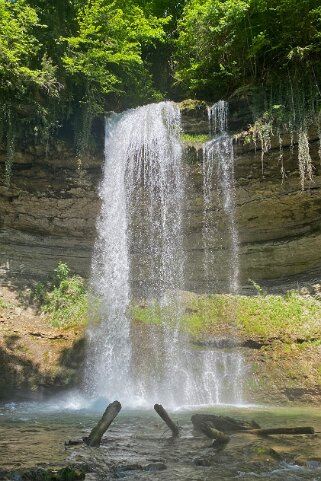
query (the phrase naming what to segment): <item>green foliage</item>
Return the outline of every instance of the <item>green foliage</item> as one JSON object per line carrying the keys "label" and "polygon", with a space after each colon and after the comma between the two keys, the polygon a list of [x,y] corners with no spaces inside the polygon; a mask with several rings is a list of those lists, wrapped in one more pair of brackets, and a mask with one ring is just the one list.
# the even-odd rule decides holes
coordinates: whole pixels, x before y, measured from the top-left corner
{"label": "green foliage", "polygon": [[209,136],[206,134],[191,134],[183,133],[180,138],[183,143],[204,143],[208,141],[209,140]]}
{"label": "green foliage", "polygon": [[302,190],[313,181],[313,170],[312,161],[309,151],[308,132],[310,127],[319,123],[319,117],[321,106],[321,10],[319,0],[305,0],[299,3],[293,0],[190,0],[185,7],[179,25],[179,34],[176,53],[176,81],[189,94],[213,101],[233,95],[247,97],[253,110],[254,123],[250,127],[248,139],[259,145],[261,152],[262,174],[264,170],[264,155],[271,147],[271,136],[278,135],[280,143],[280,161],[282,181],[286,176],[283,164],[282,133],[287,132],[298,140],[298,164]]}
{"label": "green foliage", "polygon": [[36,35],[36,28],[44,28],[40,24],[36,11],[24,0],[9,1],[0,0],[0,100],[1,104],[0,117],[0,145],[7,153],[5,174],[7,183],[9,184],[17,137],[20,142],[27,137],[38,135],[41,140],[47,138],[50,128],[55,125],[48,108],[49,99],[58,97],[61,87],[56,78],[57,68],[47,53],[42,50],[41,45]]}
{"label": "green foliage", "polygon": [[94,0],[90,2],[79,0],[45,2],[44,0],[18,0],[14,1],[0,0],[0,149],[7,151],[6,177],[9,181],[16,143],[21,147],[26,143],[47,144],[54,133],[66,122],[74,128],[77,151],[81,154],[90,145],[92,121],[99,115],[116,108],[123,108],[147,101],[160,99],[160,95],[154,87],[151,75],[145,60],[145,52],[155,50],[165,39],[164,28],[171,19],[166,16],[156,17],[146,4],[146,12],[139,1],[109,0]]}
{"label": "green foliage", "polygon": [[244,28],[244,19],[249,8],[248,1],[230,0],[226,1],[214,0],[191,0],[185,7],[182,18],[179,23],[179,34],[176,57],[177,61],[176,78],[189,92],[196,93],[202,98],[206,98],[210,95],[213,96],[215,91],[218,98],[222,95],[227,86],[233,82],[235,87],[241,73],[240,68],[234,57],[234,49],[236,45],[236,33]]}
{"label": "green foliage", "polygon": [[179,24],[179,35],[176,58],[177,62],[176,78],[189,92],[193,92],[204,98],[216,98],[225,97],[236,89],[245,85],[265,86],[279,83],[280,75],[289,82],[289,78],[295,78],[299,71],[302,75],[307,69],[311,77],[320,70],[321,28],[321,8],[318,0],[304,0],[299,3],[293,0],[190,0],[186,6]]}
{"label": "green foliage", "polygon": [[[310,340],[320,336],[321,324],[321,301],[311,297],[304,297],[295,292],[289,292],[286,296],[276,295],[240,296],[220,295],[195,296],[183,304],[184,310],[181,322],[181,329],[195,337],[205,339],[210,335],[218,336],[221,332],[226,335],[229,330],[238,330],[240,338],[259,338],[265,340],[277,338],[289,343],[295,338]],[[164,316],[170,317],[168,310],[155,305],[150,306],[146,305],[135,306],[132,311],[132,319],[147,324],[159,324]]]}
{"label": "green foliage", "polygon": [[0,0],[0,150],[6,151],[5,177],[9,183],[16,147],[22,148],[33,143],[50,147],[50,137],[60,136],[65,140],[73,140],[79,157],[95,145],[93,122],[107,111],[124,109],[166,97],[180,98],[187,93],[199,98],[214,101],[236,93],[247,96],[256,109],[253,130],[259,141],[268,142],[270,124],[280,131],[285,128],[290,132],[301,132],[302,147],[300,155],[301,183],[310,176],[310,166],[305,144],[305,133],[320,112],[321,96],[321,9],[319,0],[155,0],[28,0]]}
{"label": "green foliage", "polygon": [[1,57],[0,70],[1,80],[10,87],[15,77],[18,82],[24,83],[26,81],[37,82],[41,71],[31,68],[31,62],[39,50],[39,43],[32,31],[34,27],[38,25],[38,17],[34,9],[28,6],[24,0],[18,0],[14,2],[9,2],[5,0],[0,0],[0,41]]}
{"label": "green foliage", "polygon": [[78,29],[75,35],[65,38],[66,50],[62,58],[64,67],[71,78],[72,83],[80,87],[80,95],[79,101],[83,111],[83,120],[78,135],[78,153],[82,153],[88,143],[92,122],[95,116],[107,110],[106,101],[114,102],[121,98],[128,106],[149,100],[158,100],[157,93],[153,87],[150,75],[143,60],[143,48],[153,47],[164,39],[164,26],[168,22],[167,18],[158,19],[152,15],[146,15],[135,1],[116,0],[112,2],[104,0],[93,0],[80,9],[77,16]]}
{"label": "green foliage", "polygon": [[66,263],[60,262],[54,272],[53,279],[45,283],[38,283],[35,288],[34,293],[34,298],[37,302],[41,310],[48,318],[51,324],[56,327],[67,328],[86,324],[87,320],[88,302],[86,287],[84,279],[76,275],[70,275],[70,271]]}
{"label": "green foliage", "polygon": [[85,5],[78,15],[79,32],[77,36],[67,38],[67,51],[63,58],[67,71],[77,75],[81,74],[90,83],[99,87],[100,92],[105,94],[116,93],[124,93],[124,78],[125,74],[130,76],[136,68],[140,69],[143,64],[142,57],[142,47],[163,39],[163,29],[166,19],[159,19],[145,16],[143,10],[136,6],[134,2],[120,0],[109,2],[102,0],[95,0]]}

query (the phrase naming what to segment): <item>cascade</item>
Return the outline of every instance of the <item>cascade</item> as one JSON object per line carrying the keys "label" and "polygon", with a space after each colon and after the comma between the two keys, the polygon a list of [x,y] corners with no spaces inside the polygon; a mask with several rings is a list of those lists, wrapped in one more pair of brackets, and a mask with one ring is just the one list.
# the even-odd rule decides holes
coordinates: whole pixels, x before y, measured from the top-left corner
{"label": "cascade", "polygon": [[[208,109],[209,129],[212,138],[203,146],[203,193],[204,197],[203,224],[204,268],[204,276],[207,283],[207,288],[211,291],[217,291],[219,287],[215,284],[218,276],[217,269],[223,265],[228,277],[223,290],[233,293],[237,293],[239,272],[239,249],[238,234],[235,217],[234,178],[234,159],[233,140],[227,132],[228,103],[221,100]],[[219,218],[218,211],[224,214],[223,218]]]}
{"label": "cascade", "polygon": [[[151,405],[157,401],[171,408],[179,406],[241,402],[240,380],[243,367],[241,356],[236,359],[233,353],[218,353],[207,349],[194,348],[180,327],[183,310],[182,300],[185,276],[185,253],[183,248],[185,183],[182,149],[180,138],[180,111],[177,105],[171,102],[162,102],[141,107],[119,114],[113,114],[106,122],[104,177],[100,189],[102,204],[100,215],[97,222],[97,235],[92,264],[92,317],[99,320],[92,323],[89,333],[85,386],[87,393],[94,398],[118,399],[126,406]],[[143,326],[132,321],[134,303],[155,313],[158,323]],[[231,174],[231,166],[222,166],[222,190],[227,190]],[[225,193],[226,213],[230,212],[232,194]]]}

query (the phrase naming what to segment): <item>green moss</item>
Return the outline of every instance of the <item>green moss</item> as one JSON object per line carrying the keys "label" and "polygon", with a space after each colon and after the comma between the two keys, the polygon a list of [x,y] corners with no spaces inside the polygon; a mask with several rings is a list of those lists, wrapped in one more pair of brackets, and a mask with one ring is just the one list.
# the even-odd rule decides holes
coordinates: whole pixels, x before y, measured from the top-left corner
{"label": "green moss", "polygon": [[280,459],[280,455],[276,451],[269,447],[259,446],[257,446],[253,448],[254,451],[257,455],[265,457],[271,457],[275,459]]}
{"label": "green moss", "polygon": [[[235,300],[232,296],[215,295],[211,296],[194,296],[186,302],[182,303],[180,319],[180,325],[183,330],[194,336],[198,336],[205,332],[217,331],[222,322],[233,322],[234,318]],[[152,324],[154,325],[161,324],[164,319],[167,324],[171,322],[176,325],[178,317],[177,306],[169,306],[161,307],[155,303],[143,305],[133,306],[131,312],[132,318],[145,324]]]}
{"label": "green moss", "polygon": [[[181,329],[196,337],[226,333],[232,329],[237,329],[241,337],[252,338],[259,338],[265,340],[278,338],[290,344],[296,338],[306,341],[299,345],[298,349],[305,349],[316,343],[315,338],[321,335],[321,301],[311,297],[306,298],[296,293],[291,293],[285,296],[277,295],[240,296],[224,295],[215,295],[193,296],[182,304]],[[134,320],[149,324],[160,324],[164,318],[170,319],[175,317],[171,312],[170,307],[162,308],[154,304],[152,305],[136,306],[132,307],[132,316]]]}
{"label": "green moss", "polygon": [[208,141],[209,140],[209,136],[206,134],[191,134],[183,133],[180,138],[181,142],[186,143],[204,143]]}
{"label": "green moss", "polygon": [[0,297],[0,311],[3,310],[8,309],[6,308],[10,307],[10,304],[2,299]]}
{"label": "green moss", "polygon": [[178,104],[179,107],[182,113],[187,113],[191,111],[200,110],[207,110],[207,106],[206,102],[200,100],[186,99]]}
{"label": "green moss", "polygon": [[132,319],[143,323],[148,325],[151,324],[160,324],[162,316],[162,310],[160,306],[155,304],[149,306],[145,305],[133,305],[131,308],[131,315]]}
{"label": "green moss", "polygon": [[303,297],[296,293],[291,293],[285,296],[271,295],[265,296],[243,297],[238,297],[238,310],[237,321],[238,327],[245,331],[245,333],[252,336],[255,335],[267,339],[275,337],[280,337],[284,339],[289,339],[302,336],[306,339],[314,337],[320,334],[321,318],[321,302],[315,299]]}

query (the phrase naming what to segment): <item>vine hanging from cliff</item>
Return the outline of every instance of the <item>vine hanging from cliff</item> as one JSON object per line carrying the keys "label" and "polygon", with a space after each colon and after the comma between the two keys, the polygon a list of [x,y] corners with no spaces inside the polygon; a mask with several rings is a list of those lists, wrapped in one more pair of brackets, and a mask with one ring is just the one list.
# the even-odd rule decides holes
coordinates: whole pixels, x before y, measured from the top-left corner
{"label": "vine hanging from cliff", "polygon": [[[321,98],[318,84],[315,83],[315,79],[308,75],[304,78],[301,73],[294,78],[289,77],[287,86],[280,85],[278,89],[270,94],[270,103],[266,101],[267,109],[262,116],[258,118],[250,127],[247,136],[246,141],[254,142],[255,145],[259,144],[261,151],[262,173],[264,172],[264,154],[270,150],[272,143],[272,137],[277,137],[279,144],[280,153],[279,160],[282,178],[284,181],[285,175],[283,160],[283,136],[287,133],[290,137],[290,146],[291,154],[293,155],[295,142],[297,143],[298,159],[298,168],[302,190],[304,190],[307,183],[313,182],[313,171],[314,169],[310,153],[309,138],[311,132],[317,130],[319,141],[319,155],[321,160],[321,137],[320,118]],[[305,86],[303,90],[301,84],[301,80],[305,80]]]}

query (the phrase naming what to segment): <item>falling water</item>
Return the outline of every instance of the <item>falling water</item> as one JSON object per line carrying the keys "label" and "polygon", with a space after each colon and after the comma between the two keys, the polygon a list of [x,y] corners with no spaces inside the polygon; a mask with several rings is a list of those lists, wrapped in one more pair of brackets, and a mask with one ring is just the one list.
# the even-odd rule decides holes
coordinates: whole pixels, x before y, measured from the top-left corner
{"label": "falling water", "polygon": [[211,136],[223,135],[227,131],[228,123],[228,102],[221,100],[212,105],[212,107],[208,107],[208,111],[209,131]]}
{"label": "falling water", "polygon": [[[219,101],[208,109],[209,131],[212,138],[203,147],[203,192],[204,200],[203,223],[204,275],[208,290],[216,292],[217,287],[217,278],[227,276],[220,289],[228,293],[237,293],[238,289],[239,265],[239,250],[238,233],[236,223],[235,212],[234,175],[234,163],[233,140],[227,133],[228,121],[228,104],[224,101]],[[216,387],[216,403],[221,403],[222,393],[224,397],[224,387],[229,386],[234,387],[229,392],[229,399],[235,402],[242,402],[242,383],[244,368],[243,356],[238,352],[234,351],[228,352],[218,349],[214,349],[204,354],[204,364],[212,374],[211,384]],[[217,369],[218,363],[224,368]]]}
{"label": "falling water", "polygon": [[[230,354],[218,356],[205,349],[195,349],[180,328],[183,311],[181,299],[184,286],[185,255],[183,250],[184,186],[182,151],[180,140],[180,112],[178,106],[169,101],[145,106],[119,114],[114,114],[106,123],[105,157],[104,177],[100,190],[102,205],[97,225],[97,237],[92,264],[93,316],[99,319],[89,332],[89,348],[86,375],[86,392],[96,398],[118,399],[126,405],[150,404],[160,401],[170,407],[235,402],[241,399],[235,381],[235,363]],[[141,309],[153,312],[159,321],[153,325],[142,325],[131,321],[133,314],[132,305],[139,303]],[[242,369],[241,359],[237,369]]]}
{"label": "falling water", "polygon": [[[212,137],[205,145],[203,149],[203,184],[204,202],[203,225],[204,265],[205,278],[209,287],[213,288],[219,275],[219,269],[223,266],[228,278],[226,287],[228,292],[234,293],[238,292],[239,264],[239,247],[238,234],[235,217],[234,176],[234,161],[233,140],[227,132],[228,104],[224,101],[219,101],[208,109],[209,127]],[[225,215],[219,223],[219,211]]]}

